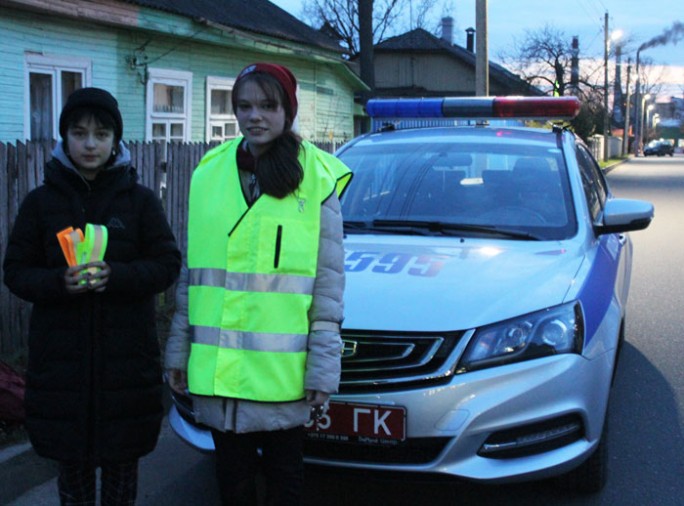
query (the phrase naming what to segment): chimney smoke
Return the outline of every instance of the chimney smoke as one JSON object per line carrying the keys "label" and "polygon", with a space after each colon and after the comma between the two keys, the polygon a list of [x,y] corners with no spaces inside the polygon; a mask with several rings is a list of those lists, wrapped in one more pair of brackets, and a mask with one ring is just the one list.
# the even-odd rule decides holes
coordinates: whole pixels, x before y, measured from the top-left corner
{"label": "chimney smoke", "polygon": [[661,34],[641,45],[638,49],[639,53],[642,50],[671,43],[676,44],[684,35],[684,24],[677,21],[673,23],[672,27]]}

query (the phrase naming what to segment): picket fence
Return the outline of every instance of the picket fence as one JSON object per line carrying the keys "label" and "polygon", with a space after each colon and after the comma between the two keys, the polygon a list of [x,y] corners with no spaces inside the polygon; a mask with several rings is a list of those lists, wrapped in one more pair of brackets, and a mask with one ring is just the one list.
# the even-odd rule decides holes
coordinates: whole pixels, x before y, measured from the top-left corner
{"label": "picket fence", "polygon": [[[156,191],[162,201],[168,219],[181,251],[185,251],[187,236],[187,197],[192,172],[206,151],[216,144],[194,143],[131,142],[126,144],[131,152],[132,162],[137,169],[142,184]],[[54,145],[53,141],[28,142],[24,143],[18,141],[14,144],[0,142],[0,265],[4,259],[8,238],[21,203],[27,193],[42,183],[45,163],[49,160]],[[30,304],[12,295],[4,284],[2,268],[0,271],[0,356],[13,355],[25,349],[27,341]],[[173,298],[171,289],[159,299],[165,305],[172,304]],[[336,146],[328,143],[315,143],[323,149],[331,153]]]}

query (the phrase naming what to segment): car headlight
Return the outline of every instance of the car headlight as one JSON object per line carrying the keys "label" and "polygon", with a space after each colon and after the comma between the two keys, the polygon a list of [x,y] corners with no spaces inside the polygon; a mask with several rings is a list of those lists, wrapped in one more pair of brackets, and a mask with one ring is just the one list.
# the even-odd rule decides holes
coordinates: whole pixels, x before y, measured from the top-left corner
{"label": "car headlight", "polygon": [[459,373],[517,362],[550,355],[565,353],[581,353],[583,343],[584,329],[582,313],[579,302],[573,302],[477,329],[466,349],[455,372]]}

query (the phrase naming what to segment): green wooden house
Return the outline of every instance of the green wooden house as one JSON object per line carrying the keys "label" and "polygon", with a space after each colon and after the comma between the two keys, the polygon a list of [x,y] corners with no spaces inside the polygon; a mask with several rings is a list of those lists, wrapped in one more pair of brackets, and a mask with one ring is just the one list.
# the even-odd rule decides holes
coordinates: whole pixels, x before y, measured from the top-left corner
{"label": "green wooden house", "polygon": [[221,141],[238,135],[237,124],[230,105],[230,96],[235,77],[241,68],[254,61],[270,61],[288,66],[298,78],[299,115],[296,126],[303,137],[313,141],[344,142],[354,136],[354,94],[367,88],[342,58],[337,43],[266,0],[148,0],[136,1],[102,0],[8,0],[0,3],[0,111],[0,142],[50,139],[58,137],[57,121],[62,105],[71,91],[80,87],[93,86],[107,89],[118,99],[124,120],[124,140],[145,141],[159,140],[194,142]]}

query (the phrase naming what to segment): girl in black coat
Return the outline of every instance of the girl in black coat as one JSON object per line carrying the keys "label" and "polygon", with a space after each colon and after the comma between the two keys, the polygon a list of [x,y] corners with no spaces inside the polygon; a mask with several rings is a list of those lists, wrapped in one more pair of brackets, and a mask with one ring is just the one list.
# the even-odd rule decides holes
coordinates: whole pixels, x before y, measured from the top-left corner
{"label": "girl in black coat", "polygon": [[[117,102],[108,92],[95,88],[83,88],[71,94],[60,116],[60,141],[46,167],[44,184],[27,195],[21,206],[9,240],[4,265],[5,282],[12,292],[33,304],[29,335],[29,354],[26,397],[27,431],[37,454],[59,461],[60,474],[58,480],[61,504],[95,504],[95,468],[102,468],[102,504],[133,504],[136,496],[138,459],[155,448],[162,418],[162,378],[155,324],[155,295],[173,285],[181,265],[180,254],[160,203],[152,191],[137,183],[136,171],[130,164],[130,153],[121,141],[123,126]],[[68,267],[56,234],[69,226],[85,231],[86,222],[107,226],[108,243],[103,261]]]}

